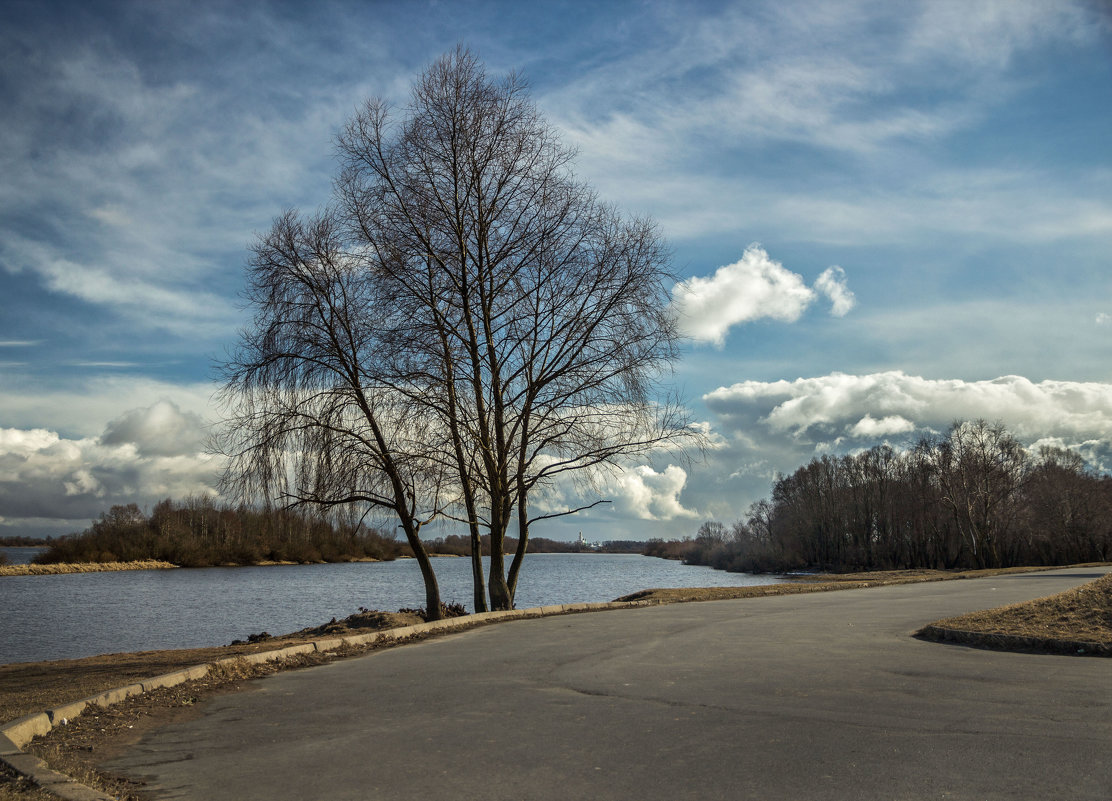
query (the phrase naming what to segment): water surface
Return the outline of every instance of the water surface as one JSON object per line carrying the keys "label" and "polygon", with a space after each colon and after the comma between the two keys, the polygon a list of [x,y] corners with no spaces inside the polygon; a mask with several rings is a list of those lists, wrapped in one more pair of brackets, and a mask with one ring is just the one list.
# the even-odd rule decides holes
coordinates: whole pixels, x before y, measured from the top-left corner
{"label": "water surface", "polygon": [[[416,560],[408,559],[393,562],[133,571],[36,576],[0,576],[0,663],[68,658],[115,652],[222,645],[264,631],[277,635],[342,618],[363,607],[390,611],[424,606],[423,585]],[[519,608],[560,603],[602,602],[643,589],[661,587],[735,586],[776,583],[777,577],[730,573],[639,555],[580,554],[534,554],[526,558],[519,581],[517,604]],[[434,560],[443,600],[473,607],[469,558],[441,558]]]}
{"label": "water surface", "polygon": [[7,563],[12,565],[25,564],[30,564],[33,558],[37,555],[48,550],[46,547],[30,546],[0,546],[0,553],[4,554],[7,558]]}

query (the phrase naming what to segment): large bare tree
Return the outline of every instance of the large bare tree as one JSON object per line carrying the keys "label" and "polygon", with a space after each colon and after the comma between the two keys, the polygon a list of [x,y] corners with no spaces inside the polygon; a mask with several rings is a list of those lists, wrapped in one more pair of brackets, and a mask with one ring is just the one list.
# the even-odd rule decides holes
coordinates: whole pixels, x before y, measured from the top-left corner
{"label": "large bare tree", "polygon": [[[381,100],[368,100],[338,137],[342,167],[330,211],[302,227],[315,244],[305,263],[333,263],[346,318],[357,320],[356,334],[328,338],[328,346],[344,352],[312,357],[311,372],[334,359],[343,363],[344,391],[361,413],[360,425],[401,426],[378,439],[358,481],[389,479],[389,493],[345,495],[325,480],[340,466],[336,479],[346,486],[358,483],[334,453],[337,427],[316,407],[300,416],[306,428],[321,429],[311,477],[330,491],[293,496],[307,503],[345,502],[348,498],[389,508],[425,508],[424,519],[445,512],[466,523],[471,535],[476,610],[511,608],[532,522],[603,503],[599,498],[564,507],[545,504],[532,511],[530,494],[560,481],[587,478],[636,455],[695,437],[679,405],[666,399],[663,384],[678,353],[676,321],[668,311],[669,254],[651,220],[624,218],[571,173],[573,153],[542,118],[517,76],[491,80],[474,54],[460,47],[430,66],[415,82],[409,104],[396,114]],[[238,466],[258,474],[279,452],[255,437],[258,459]],[[507,531],[516,520],[518,546],[508,570],[503,555]],[[491,563],[485,578],[480,557],[482,535],[490,536]],[[287,216],[278,221],[268,240],[299,222]],[[353,457],[372,439],[364,437],[344,446]],[[357,395],[369,392],[375,402],[359,406]],[[279,415],[288,418],[290,403],[283,398]],[[241,394],[243,380],[230,384]]]}
{"label": "large bare tree", "polygon": [[288,506],[381,510],[395,516],[419,563],[425,584],[428,619],[439,619],[443,612],[436,577],[420,536],[421,526],[439,513],[443,471],[433,453],[429,426],[413,412],[407,395],[392,388],[397,380],[380,357],[389,342],[394,306],[382,294],[384,286],[363,263],[344,252],[335,216],[322,215],[306,221],[286,212],[255,245],[246,295],[254,316],[234,357],[224,364],[226,422],[219,445],[230,458],[224,479],[225,490],[246,499],[278,500]]}

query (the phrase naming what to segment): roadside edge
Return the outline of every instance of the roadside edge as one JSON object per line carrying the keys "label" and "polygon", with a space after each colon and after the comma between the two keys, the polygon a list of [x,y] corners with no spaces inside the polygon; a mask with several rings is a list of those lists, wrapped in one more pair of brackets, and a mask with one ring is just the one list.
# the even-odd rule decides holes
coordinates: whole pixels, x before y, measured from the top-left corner
{"label": "roadside edge", "polygon": [[346,646],[405,640],[419,635],[449,633],[465,630],[483,624],[567,614],[634,608],[659,605],[659,601],[626,601],[602,603],[577,603],[478,613],[363,634],[335,636],[252,654],[234,656],[188,667],[113,689],[0,724],[0,761],[9,768],[65,801],[114,801],[113,797],[55,771],[39,758],[22,750],[34,737],[48,734],[56,726],[67,725],[68,720],[82,715],[90,704],[101,708],[118,703],[129,697],[163,687],[173,687],[186,681],[203,678],[212,670],[235,663],[261,664],[267,662],[282,662],[291,657],[311,652],[331,652]]}

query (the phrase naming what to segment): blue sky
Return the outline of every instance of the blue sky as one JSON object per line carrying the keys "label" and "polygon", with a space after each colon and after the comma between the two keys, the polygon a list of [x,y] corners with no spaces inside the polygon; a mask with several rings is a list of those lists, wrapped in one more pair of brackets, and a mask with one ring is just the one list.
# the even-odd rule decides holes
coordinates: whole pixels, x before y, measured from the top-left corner
{"label": "blue sky", "polygon": [[[676,379],[712,442],[704,460],[682,461],[668,454],[599,480],[612,505],[538,530],[538,534],[606,539],[688,535],[706,518],[733,521],[768,490],[776,470],[789,472],[816,454],[846,452],[886,441],[898,446],[962,418],[1000,420],[1026,443],[1077,446],[1098,469],[1112,469],[1112,14],[1108,3],[1033,0],[700,2],[362,2],[312,3],[6,2],[0,12],[0,533],[58,533],[82,528],[108,505],[207,491],[221,465],[204,451],[205,430],[218,422],[212,370],[248,319],[238,303],[248,245],[285,208],[315,209],[327,202],[334,168],[333,136],[360,101],[374,94],[402,104],[414,75],[459,42],[474,49],[494,75],[516,70],[528,79],[537,106],[579,151],[577,170],[608,202],[657,219],[675,254],[674,304],[692,337]],[[572,502],[572,488],[560,487],[545,502]]]}

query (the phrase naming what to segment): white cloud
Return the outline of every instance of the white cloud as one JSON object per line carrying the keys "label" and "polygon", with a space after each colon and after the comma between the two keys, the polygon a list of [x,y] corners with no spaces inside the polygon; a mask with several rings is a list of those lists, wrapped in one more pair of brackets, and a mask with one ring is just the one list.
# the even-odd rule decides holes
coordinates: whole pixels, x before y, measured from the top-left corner
{"label": "white cloud", "polygon": [[710,278],[696,276],[677,283],[673,288],[672,307],[684,332],[697,342],[709,342],[722,349],[729,329],[733,326],[766,318],[789,322],[796,322],[816,297],[816,289],[832,301],[831,314],[841,318],[856,304],[855,296],[848,288],[845,271],[841,267],[833,266],[824,271],[816,281],[814,290],[806,286],[802,276],[787,269],[773,258],[758,244],[751,244],[738,262],[719,267]]}
{"label": "white cloud", "polygon": [[103,445],[134,444],[141,456],[178,456],[199,453],[205,449],[206,427],[201,417],[194,413],[184,412],[171,401],[161,400],[150,407],[131,410],[108,424],[100,440]]}
{"label": "white cloud", "polygon": [[1098,312],[1095,317],[1095,323],[1098,325],[1106,325],[1112,322],[1112,318],[1109,314],[1102,312]]}
{"label": "white cloud", "polygon": [[134,410],[109,423],[103,436],[69,439],[47,429],[0,429],[0,513],[7,527],[14,528],[23,520],[54,521],[91,520],[114,504],[136,503],[146,507],[165,497],[181,498],[190,494],[211,493],[222,463],[219,458],[203,452],[204,426],[199,416],[182,412],[172,403],[164,402],[145,409]]}
{"label": "white cloud", "polygon": [[[204,69],[191,70],[167,81],[126,38],[93,26],[82,38],[67,40],[42,37],[13,74],[10,123],[5,125],[0,165],[6,177],[0,190],[0,208],[11,222],[0,227],[0,270],[35,274],[49,290],[127,317],[133,328],[161,330],[192,338],[229,336],[237,319],[227,266],[241,263],[252,236],[286,205],[318,205],[328,193],[329,139],[354,104],[350,85],[311,92],[299,104],[280,107],[271,99],[259,100],[257,81],[228,54],[219,85],[205,82]],[[182,37],[205,25],[204,19],[162,21]]]}
{"label": "white cloud", "polygon": [[15,428],[28,429],[48,428],[70,438],[95,438],[104,431],[105,421],[118,419],[130,409],[152,407],[170,401],[183,415],[192,416],[199,420],[210,421],[218,417],[212,401],[217,385],[207,382],[177,384],[133,375],[96,375],[85,378],[69,375],[63,388],[37,383],[34,372],[24,371],[13,376],[14,381],[0,385],[0,407],[4,424]]}
{"label": "white cloud", "polygon": [[748,247],[738,262],[718,268],[711,278],[694,277],[681,282],[673,288],[673,306],[680,319],[681,327],[696,341],[713,343],[720,348],[724,345],[727,331],[734,325],[767,317],[788,322],[796,321],[815,297],[815,293],[806,286],[801,276],[786,269],[781,263],[771,259],[764,249],[755,244]]}
{"label": "white cloud", "polygon": [[899,415],[890,415],[878,420],[867,413],[848,431],[853,437],[869,439],[874,438],[880,438],[907,433],[915,429],[915,424]]}
{"label": "white cloud", "polygon": [[905,57],[915,61],[936,59],[948,65],[959,64],[983,68],[1005,69],[1017,53],[1041,41],[1061,39],[1083,42],[1090,40],[1097,32],[1092,25],[1093,19],[1083,4],[1067,2],[1046,3],[1041,0],[980,0],[976,3],[950,1],[923,3],[911,26]]}
{"label": "white cloud", "polygon": [[776,473],[789,474],[816,456],[854,452],[884,442],[903,448],[922,436],[943,433],[954,421],[978,419],[1000,422],[1032,451],[1045,444],[1076,448],[1095,469],[1112,471],[1112,384],[1096,382],[1046,381],[1034,382],[1019,376],[1005,376],[992,380],[929,379],[896,371],[861,375],[833,374],[790,381],[746,381],[723,387],[704,395],[714,429],[729,443],[707,454],[706,462],[691,470],[683,493],[686,506],[723,521],[740,517],[751,502],[768,496]]}
{"label": "white cloud", "polygon": [[854,293],[848,289],[845,271],[840,266],[832,266],[825,270],[816,281],[815,288],[829,298],[831,302],[831,315],[838,317],[843,317],[856,305],[856,299]]}
{"label": "white cloud", "polygon": [[1112,440],[1112,384],[1047,380],[1036,383],[1018,375],[983,381],[935,380],[894,371],[867,375],[833,374],[815,378],[770,382],[748,381],[717,389],[703,397],[711,409],[732,429],[755,427],[770,435],[785,435],[812,446],[847,437],[873,437],[913,431],[944,431],[953,421],[981,418],[1000,421],[1021,440],[1030,441],[1052,435],[1074,443],[1092,439]]}
{"label": "white cloud", "polygon": [[678,498],[687,481],[687,472],[679,466],[669,465],[660,473],[649,466],[644,465],[624,470],[612,480],[609,488],[613,496],[616,511],[630,517],[645,520],[668,520],[699,517],[695,511],[685,509]]}
{"label": "white cloud", "polygon": [[[589,518],[606,521],[608,525],[624,525],[632,520],[639,521],[639,529],[645,523],[695,519],[700,515],[682,503],[680,497],[687,485],[688,473],[682,466],[669,464],[660,471],[649,465],[609,466],[574,474],[564,474],[540,488],[530,498],[531,512],[535,514],[559,514],[600,499],[606,502],[591,509],[566,518],[555,518],[544,525],[583,526],[582,520]],[[722,445],[720,438],[712,437],[716,446]]]}
{"label": "white cloud", "polygon": [[[936,146],[949,153],[949,137],[980,131],[994,122],[994,112],[1033,86],[1014,66],[1017,57],[1057,46],[1100,47],[1100,17],[1084,2],[1045,3],[1038,0],[999,0],[915,3],[910,9],[852,0],[848,2],[747,4],[712,15],[670,15],[667,23],[676,34],[643,53],[620,53],[541,98],[543,106],[580,149],[582,171],[608,195],[656,216],[673,239],[703,237],[736,230],[738,220],[768,242],[779,236],[858,245],[864,240],[906,243],[910,234],[938,243],[940,231],[1041,242],[1076,236],[1106,236],[1112,229],[1105,181],[1090,182],[1091,162],[1078,169],[1015,169],[982,187],[983,167],[929,157]],[[783,179],[798,177],[791,168],[770,172],[760,168],[780,148],[828,153],[815,175],[800,186]],[[824,181],[827,159],[842,163],[854,180]]]}

